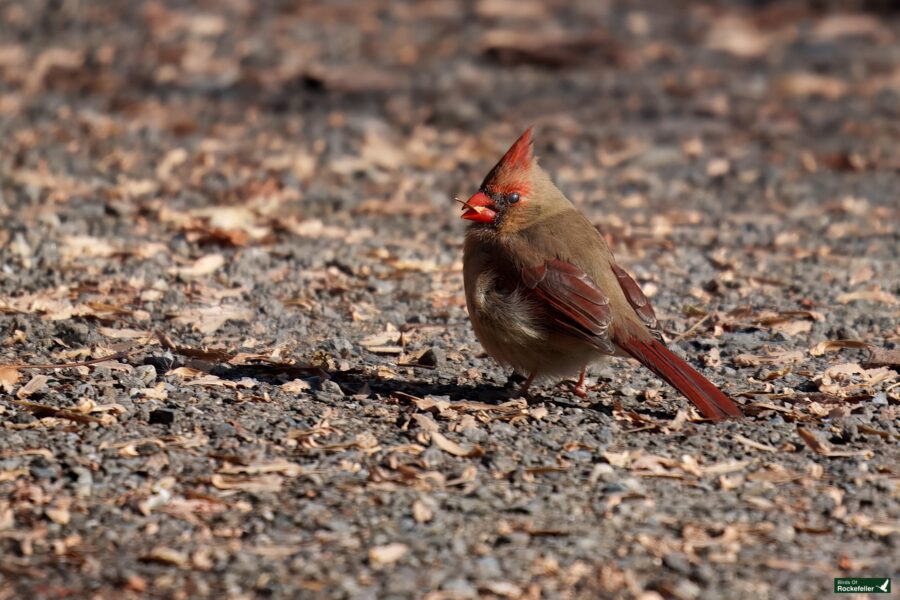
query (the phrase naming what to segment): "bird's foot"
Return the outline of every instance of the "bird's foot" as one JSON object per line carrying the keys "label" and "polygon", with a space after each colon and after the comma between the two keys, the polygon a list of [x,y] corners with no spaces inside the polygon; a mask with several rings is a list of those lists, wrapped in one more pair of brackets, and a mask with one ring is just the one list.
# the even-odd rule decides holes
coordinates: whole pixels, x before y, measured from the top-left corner
{"label": "bird's foot", "polygon": [[585,369],[583,368],[580,373],[579,378],[577,382],[568,382],[566,383],[574,384],[572,388],[572,393],[583,399],[588,397],[588,391],[585,384]]}

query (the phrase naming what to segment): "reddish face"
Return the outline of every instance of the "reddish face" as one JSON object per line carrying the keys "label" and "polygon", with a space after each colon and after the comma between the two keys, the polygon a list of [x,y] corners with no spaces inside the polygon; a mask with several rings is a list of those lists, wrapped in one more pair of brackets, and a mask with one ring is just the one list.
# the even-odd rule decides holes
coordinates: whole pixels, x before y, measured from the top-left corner
{"label": "reddish face", "polygon": [[466,202],[465,211],[460,218],[480,223],[497,223],[505,212],[520,202],[522,195],[518,192],[503,193],[494,191],[484,186]]}
{"label": "reddish face", "polygon": [[532,151],[532,131],[530,127],[523,133],[486,177],[479,189],[464,205],[464,211],[461,218],[475,222],[499,226],[507,212],[527,203],[526,197],[530,187],[529,177],[533,158]]}

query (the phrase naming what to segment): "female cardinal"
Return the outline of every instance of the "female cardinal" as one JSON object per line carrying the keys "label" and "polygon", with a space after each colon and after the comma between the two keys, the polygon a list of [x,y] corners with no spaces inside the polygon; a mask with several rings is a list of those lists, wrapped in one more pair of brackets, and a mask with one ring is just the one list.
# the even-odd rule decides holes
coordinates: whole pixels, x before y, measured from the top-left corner
{"label": "female cardinal", "polygon": [[478,190],[465,204],[462,218],[473,222],[467,230],[464,248],[464,281],[468,311],[476,334],[489,356],[527,376],[523,392],[536,377],[565,377],[580,374],[576,392],[583,397],[585,366],[611,355],[633,357],[688,398],[706,418],[716,420],[743,415],[733,401],[664,345],[652,306],[635,281],[616,262],[603,237],[550,180],[533,156],[531,127],[525,131],[488,174]]}

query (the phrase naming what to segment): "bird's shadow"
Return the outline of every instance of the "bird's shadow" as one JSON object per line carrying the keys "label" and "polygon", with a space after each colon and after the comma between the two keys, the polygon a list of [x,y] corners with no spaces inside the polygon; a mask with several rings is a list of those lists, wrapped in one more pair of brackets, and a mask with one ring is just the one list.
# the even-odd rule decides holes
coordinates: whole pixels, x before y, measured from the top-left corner
{"label": "bird's shadow", "polygon": [[[503,387],[486,383],[461,384],[452,382],[439,382],[414,379],[386,379],[374,377],[359,368],[346,371],[328,371],[319,367],[256,364],[235,366],[226,364],[212,364],[209,369],[210,373],[223,379],[234,380],[249,378],[275,385],[279,385],[296,378],[311,379],[313,384],[330,380],[339,385],[346,395],[385,397],[401,394],[415,397],[430,396],[448,397],[450,401],[472,400],[497,405],[523,396],[519,391],[519,385],[523,379],[512,375]],[[585,402],[568,401],[562,397],[539,392],[525,396],[530,405],[545,403],[569,409],[585,408],[612,416],[612,407],[599,401]]]}

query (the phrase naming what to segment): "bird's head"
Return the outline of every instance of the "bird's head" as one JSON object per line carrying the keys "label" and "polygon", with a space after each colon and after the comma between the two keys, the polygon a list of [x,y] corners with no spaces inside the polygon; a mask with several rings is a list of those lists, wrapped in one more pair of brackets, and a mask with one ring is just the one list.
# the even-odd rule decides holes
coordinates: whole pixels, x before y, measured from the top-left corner
{"label": "bird's head", "polygon": [[472,221],[475,226],[491,228],[498,230],[516,230],[532,219],[537,205],[536,174],[541,171],[533,155],[532,127],[529,127],[515,142],[487,175],[476,193],[469,198],[466,202],[462,202],[464,211],[460,218]]}

